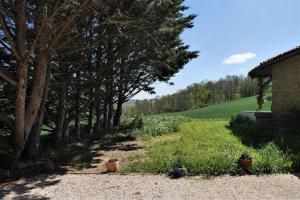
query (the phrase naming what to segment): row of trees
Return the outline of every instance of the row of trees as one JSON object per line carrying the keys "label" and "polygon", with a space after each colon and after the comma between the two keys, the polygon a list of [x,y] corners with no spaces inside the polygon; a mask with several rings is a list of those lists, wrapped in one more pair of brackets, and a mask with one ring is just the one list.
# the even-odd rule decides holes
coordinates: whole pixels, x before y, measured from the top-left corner
{"label": "row of trees", "polygon": [[[119,125],[123,103],[141,91],[153,92],[152,83],[156,81],[167,81],[185,65],[191,59],[197,57],[197,52],[188,51],[189,47],[182,42],[179,36],[185,28],[191,28],[194,15],[184,15],[183,11],[187,9],[183,4],[183,0],[128,0],[124,1],[114,0],[56,0],[52,1],[42,0],[1,0],[0,11],[0,116],[0,132],[10,135],[13,151],[14,160],[18,160],[21,156],[32,157],[38,153],[42,128],[47,127],[52,130],[53,144],[57,146],[64,140],[68,140],[71,134],[79,138],[84,134],[98,133],[103,129]],[[83,133],[82,120],[88,121]]]}
{"label": "row of trees", "polygon": [[241,98],[252,96],[256,94],[256,83],[251,79],[247,77],[237,76],[228,76],[215,82],[211,81],[192,84],[185,89],[181,90],[175,94],[159,97],[155,99],[145,100],[138,100],[135,102],[135,106],[129,107],[124,108],[127,115],[131,116],[138,115],[144,115],[167,112],[175,112],[204,107],[210,105],[231,101],[236,99]]}

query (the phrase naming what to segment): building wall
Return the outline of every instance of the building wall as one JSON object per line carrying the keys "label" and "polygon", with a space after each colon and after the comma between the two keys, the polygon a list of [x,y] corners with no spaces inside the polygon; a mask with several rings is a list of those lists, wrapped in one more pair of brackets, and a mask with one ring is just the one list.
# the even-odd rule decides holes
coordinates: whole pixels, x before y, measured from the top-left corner
{"label": "building wall", "polygon": [[300,55],[292,57],[274,65],[272,72],[272,111],[275,116],[279,117],[288,113],[290,109],[295,109],[295,108],[300,110]]}

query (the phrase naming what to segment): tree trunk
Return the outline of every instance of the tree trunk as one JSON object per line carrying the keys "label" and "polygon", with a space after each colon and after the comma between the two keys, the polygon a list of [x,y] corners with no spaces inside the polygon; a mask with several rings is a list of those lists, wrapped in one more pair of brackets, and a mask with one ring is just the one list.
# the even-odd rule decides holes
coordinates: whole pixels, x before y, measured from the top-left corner
{"label": "tree trunk", "polygon": [[117,104],[117,108],[114,116],[114,124],[112,125],[116,126],[120,126],[122,111],[122,107],[123,103],[121,99],[119,99]]}
{"label": "tree trunk", "polygon": [[65,119],[66,111],[66,99],[67,87],[66,80],[64,79],[62,79],[60,87],[59,96],[59,107],[57,121],[56,132],[54,141],[54,145],[57,146],[61,143],[63,132]]}
{"label": "tree trunk", "polygon": [[25,135],[25,103],[26,99],[27,79],[27,66],[24,64],[20,64],[18,65],[17,76],[17,82],[18,82],[16,94],[16,109],[15,107],[16,113],[15,122],[16,128],[14,136],[15,152],[16,159],[18,159],[20,156],[22,152],[24,143]]}
{"label": "tree trunk", "polygon": [[39,152],[40,136],[42,128],[44,115],[44,112],[42,111],[37,118],[37,119],[33,126],[30,134],[27,141],[26,145],[22,154],[22,157],[28,160],[38,156]]}
{"label": "tree trunk", "polygon": [[108,93],[109,91],[107,102],[106,101],[107,105],[107,115],[106,128],[111,128],[112,126],[113,110],[113,92],[112,79],[110,76],[110,80],[108,88]]}
{"label": "tree trunk", "polygon": [[81,112],[80,105],[81,89],[80,80],[80,75],[81,74],[77,73],[77,80],[78,78],[77,84],[77,88],[76,86],[77,91],[75,107],[76,111],[75,126],[75,134],[79,140],[81,135],[80,131],[81,127],[80,125],[81,119],[81,114],[80,116]]}
{"label": "tree trunk", "polygon": [[101,107],[99,94],[96,95],[98,95],[96,99],[96,121],[94,127],[94,134],[98,133],[100,131],[101,127]]}
{"label": "tree trunk", "polygon": [[[27,73],[28,67],[23,60],[19,63],[17,71],[17,90],[16,113],[16,157],[19,158],[26,144],[28,138],[30,134],[32,127],[36,120],[41,107],[41,103],[43,95],[45,89],[45,85],[47,72],[47,67],[48,55],[46,50],[47,48],[48,34],[46,30],[43,30],[40,35],[37,39],[39,42],[37,48],[36,57],[35,76],[29,101],[27,109],[25,110],[26,93],[27,85]],[[21,55],[24,55],[25,50],[26,38],[26,16],[25,12],[26,6],[26,0],[18,0],[17,3],[17,8],[18,12],[17,17],[17,42],[19,51]],[[43,24],[44,18],[41,22],[39,25]],[[44,9],[44,12],[47,12],[47,9]],[[47,13],[44,13],[45,18]]]}
{"label": "tree trunk", "polygon": [[107,110],[108,106],[106,102],[104,103],[103,112],[103,117],[102,128],[107,128],[107,123],[108,119],[107,115],[108,117],[108,108]]}
{"label": "tree trunk", "polygon": [[75,120],[75,134],[78,139],[80,139],[81,135],[79,134],[81,134],[80,130],[81,128],[80,124],[81,116],[80,118],[80,113],[81,112],[77,113]]}
{"label": "tree trunk", "polygon": [[69,140],[69,129],[70,131],[69,126],[70,121],[69,121],[67,113],[66,113],[64,121],[62,135],[63,133],[63,139],[67,141]]}
{"label": "tree trunk", "polygon": [[25,131],[26,135],[25,142],[29,134],[37,116],[40,109],[42,99],[45,88],[45,84],[46,80],[48,63],[48,52],[46,52],[48,36],[46,32],[47,31],[43,31],[40,36],[38,48],[37,46],[37,66],[34,68],[36,69],[34,82],[33,83],[32,90],[28,107],[26,110],[26,124]]}
{"label": "tree trunk", "polygon": [[90,100],[89,110],[88,123],[88,128],[87,132],[90,136],[93,132],[93,121],[95,110],[95,97],[94,99],[95,94],[95,90],[94,87],[91,91]]}
{"label": "tree trunk", "polygon": [[48,96],[50,80],[50,76],[51,72],[49,67],[47,74],[47,76],[44,91],[42,100],[41,105],[41,107],[36,120],[33,126],[27,142],[24,150],[23,153],[24,158],[29,159],[31,159],[37,156],[38,156],[39,153],[40,137],[42,129],[44,117],[44,112]]}
{"label": "tree trunk", "polygon": [[108,105],[108,109],[107,120],[107,128],[111,128],[112,127],[113,113],[113,105],[112,98]]}
{"label": "tree trunk", "polygon": [[17,59],[16,64],[17,85],[16,89],[15,122],[15,132],[14,137],[15,153],[15,157],[17,161],[22,153],[24,143],[25,133],[25,103],[26,99],[27,81],[27,72],[28,68],[27,64],[23,61],[25,53],[26,37],[26,12],[25,14],[26,0],[16,0],[16,10],[19,12],[16,12],[16,48],[18,52],[19,56],[21,60]]}

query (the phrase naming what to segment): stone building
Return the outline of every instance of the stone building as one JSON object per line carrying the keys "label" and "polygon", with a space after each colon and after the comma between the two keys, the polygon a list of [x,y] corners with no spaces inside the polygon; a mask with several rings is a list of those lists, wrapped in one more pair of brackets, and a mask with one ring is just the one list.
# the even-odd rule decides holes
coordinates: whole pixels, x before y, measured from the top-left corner
{"label": "stone building", "polygon": [[258,105],[260,105],[260,102],[263,98],[263,89],[271,83],[272,91],[272,106],[271,110],[274,117],[279,118],[289,113],[289,111],[294,109],[300,110],[300,46],[295,48],[274,57],[262,63],[258,66],[253,69],[249,72],[249,76],[258,80]]}

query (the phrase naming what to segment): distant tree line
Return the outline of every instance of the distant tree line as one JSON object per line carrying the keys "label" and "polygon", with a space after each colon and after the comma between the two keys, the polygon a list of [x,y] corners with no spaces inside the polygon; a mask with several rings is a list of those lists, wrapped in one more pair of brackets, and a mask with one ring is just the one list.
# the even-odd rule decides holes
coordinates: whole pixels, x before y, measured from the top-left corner
{"label": "distant tree line", "polygon": [[7,135],[12,148],[9,152],[15,160],[25,157],[31,157],[37,155],[39,151],[41,132],[45,129],[50,130],[54,146],[58,147],[63,141],[68,141],[70,136],[80,138],[87,135],[101,133],[103,129],[119,126],[123,103],[127,101],[141,91],[153,92],[151,84],[157,81],[162,81],[166,82],[188,62],[193,58],[197,57],[197,52],[189,51],[189,47],[183,43],[179,36],[187,28],[191,28],[195,15],[184,15],[183,12],[188,8],[183,5],[183,0],[128,0],[124,1],[114,0],[55,0],[51,1],[43,0],[1,0],[0,7],[0,135]]}
{"label": "distant tree line", "polygon": [[225,78],[223,78],[217,81],[209,81],[198,83],[193,84],[189,86],[185,89],[181,90],[174,94],[158,97],[154,99],[147,100],[137,100],[134,106],[129,106],[124,108],[126,115],[132,116],[137,115],[145,115],[168,112],[175,112],[182,111],[199,108],[211,105],[217,104],[255,95],[256,93],[256,83],[251,79],[247,77],[239,76],[228,76]]}

